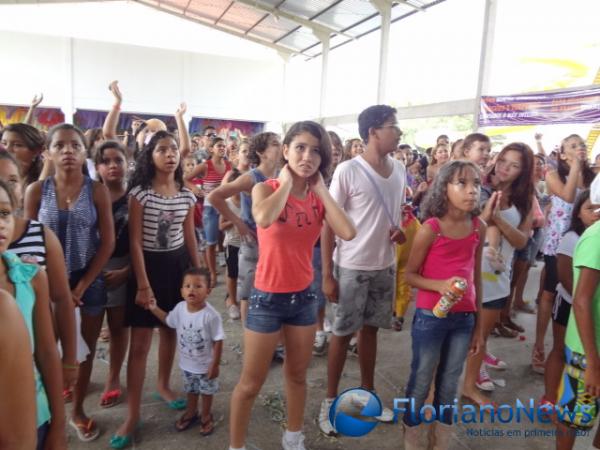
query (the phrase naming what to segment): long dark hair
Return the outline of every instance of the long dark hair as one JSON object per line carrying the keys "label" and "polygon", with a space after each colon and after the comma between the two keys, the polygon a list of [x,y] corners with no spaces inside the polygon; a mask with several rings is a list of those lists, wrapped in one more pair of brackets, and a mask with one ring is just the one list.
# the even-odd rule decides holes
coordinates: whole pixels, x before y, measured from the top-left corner
{"label": "long dark hair", "polygon": [[585,230],[586,227],[579,216],[582,207],[585,202],[590,199],[590,189],[586,189],[579,193],[575,200],[573,207],[570,226],[566,231],[565,234],[571,231],[575,232],[577,235],[581,236]]}
{"label": "long dark hair", "polygon": [[[448,185],[453,180],[455,175],[463,173],[466,170],[472,170],[479,179],[480,170],[472,162],[464,160],[454,160],[442,165],[427,193],[421,206],[421,217],[423,221],[433,217],[441,218],[448,213],[448,195],[447,193]],[[480,212],[478,205],[471,213],[471,217],[479,216]]]}
{"label": "long dark hair", "polygon": [[[534,159],[533,152],[527,144],[518,142],[514,142],[507,145],[501,150],[496,160],[499,161],[507,152],[512,151],[518,152],[521,156],[521,172],[517,178],[513,181],[510,187],[510,192],[509,205],[515,205],[521,216],[521,223],[525,220],[532,207],[534,191],[533,175],[534,171]],[[495,173],[497,162],[488,171],[485,180],[486,184],[491,184],[491,180]]]}
{"label": "long dark hair", "polygon": [[[154,165],[152,154],[159,140],[166,138],[173,139],[178,145],[178,141],[171,132],[161,130],[155,133],[150,140],[139,153],[136,162],[135,170],[130,179],[128,185],[128,191],[139,185],[143,189],[147,189],[151,187],[154,178],[156,174],[156,169]],[[174,174],[174,179],[181,191],[184,187],[183,172],[181,160]]]}
{"label": "long dark hair", "polygon": [[[565,184],[570,170],[570,168],[567,162],[560,157],[565,151],[564,146],[567,140],[573,138],[577,138],[582,139],[579,135],[575,134],[571,134],[565,138],[561,141],[560,152],[557,162],[557,172],[561,181]],[[584,186],[589,187],[594,179],[595,177],[595,173],[590,167],[587,160],[582,163],[581,170],[583,176]]]}
{"label": "long dark hair", "polygon": [[25,185],[28,185],[38,180],[42,171],[43,163],[41,155],[44,149],[45,140],[43,134],[33,126],[22,123],[14,123],[6,126],[1,133],[8,132],[12,132],[18,134],[23,141],[28,150],[36,153],[28,172],[24,175]]}
{"label": "long dark hair", "polygon": [[311,121],[303,121],[301,122],[297,122],[292,125],[286,134],[283,141],[283,145],[289,146],[296,136],[306,132],[310,134],[319,140],[319,153],[321,157],[321,161],[318,169],[324,178],[326,178],[331,164],[331,143],[329,135],[325,129],[318,123]]}

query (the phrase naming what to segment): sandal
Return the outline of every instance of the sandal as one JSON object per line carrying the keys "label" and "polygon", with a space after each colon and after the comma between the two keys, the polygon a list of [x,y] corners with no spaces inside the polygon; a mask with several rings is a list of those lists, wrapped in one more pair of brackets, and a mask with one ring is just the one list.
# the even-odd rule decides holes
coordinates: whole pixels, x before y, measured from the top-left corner
{"label": "sandal", "polygon": [[528,302],[523,302],[523,304],[521,305],[513,305],[513,310],[529,314],[536,314],[536,310],[534,306],[533,306]]}
{"label": "sandal", "polygon": [[186,417],[186,416],[185,412],[175,423],[175,429],[180,432],[187,430],[189,428],[197,423],[199,418],[197,413],[196,413],[191,417]]}
{"label": "sandal", "polygon": [[508,317],[502,321],[501,325],[504,327],[514,331],[518,333],[524,333],[525,329],[521,326],[513,321],[512,318]]}
{"label": "sandal", "polygon": [[213,415],[209,413],[209,418],[205,421],[201,421],[201,429],[200,434],[203,436],[207,436],[211,435],[214,431],[214,424]]}
{"label": "sandal", "polygon": [[72,419],[69,420],[69,425],[75,430],[80,441],[85,442],[89,442],[94,440],[100,435],[100,430],[96,426],[94,421],[91,418],[87,420],[87,423],[81,422],[76,422]]}
{"label": "sandal", "polygon": [[120,389],[114,389],[116,390],[106,391],[102,394],[100,401],[100,406],[103,408],[109,408],[114,406],[120,403],[122,392]]}
{"label": "sandal", "polygon": [[532,361],[531,359],[532,370],[536,373],[543,375],[545,371],[545,355],[543,350],[541,351],[534,347],[532,354]]}
{"label": "sandal", "polygon": [[187,400],[182,398],[177,399],[170,401],[169,401],[165,399],[157,392],[153,394],[153,396],[156,400],[160,400],[164,401],[169,408],[175,410],[181,410],[186,408],[187,406]]}
{"label": "sandal", "polygon": [[63,400],[65,404],[70,403],[73,401],[73,392],[72,388],[68,388],[63,390]]}
{"label": "sandal", "polygon": [[133,442],[133,439],[131,435],[120,436],[115,434],[111,437],[109,442],[109,446],[114,449],[120,450],[130,446]]}
{"label": "sandal", "polygon": [[110,341],[110,332],[108,327],[103,327],[100,332],[98,340],[105,343]]}
{"label": "sandal", "polygon": [[500,337],[509,338],[515,338],[518,336],[518,332],[514,330],[512,330],[506,327],[502,324],[501,323],[497,323],[495,327],[495,329],[497,333]]}

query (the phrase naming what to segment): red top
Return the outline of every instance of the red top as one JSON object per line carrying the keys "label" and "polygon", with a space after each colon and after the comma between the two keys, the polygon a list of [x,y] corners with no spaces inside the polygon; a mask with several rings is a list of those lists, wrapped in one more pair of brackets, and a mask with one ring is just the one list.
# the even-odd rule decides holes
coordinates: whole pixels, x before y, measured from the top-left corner
{"label": "red top", "polygon": [[217,172],[213,163],[211,159],[206,161],[206,173],[202,180],[205,194],[209,193],[220,185],[222,180],[227,172],[231,170],[231,164],[227,160],[223,160],[225,165],[225,171],[222,173]]}
{"label": "red top", "polygon": [[[312,256],[313,248],[320,234],[324,215],[324,209],[322,201],[310,190],[304,199],[299,199],[290,194],[286,204],[278,219],[267,228],[257,227],[257,231],[259,247],[259,257],[255,277],[255,287],[262,291],[273,293],[288,293],[301,291],[309,287],[313,279]],[[279,188],[280,182],[276,179],[270,179],[263,182],[275,190]]]}
{"label": "red top", "polygon": [[[474,281],[475,259],[477,248],[479,244],[479,226],[480,222],[478,217],[474,217],[472,221],[473,231],[467,237],[460,239],[454,239],[442,235],[438,219],[432,217],[423,223],[429,225],[436,235],[422,266],[420,275],[428,279],[445,280],[454,276],[464,278],[469,284],[463,298],[451,308],[451,312],[476,312],[476,293]],[[439,293],[435,291],[418,289],[415,307],[432,310],[441,297]]]}

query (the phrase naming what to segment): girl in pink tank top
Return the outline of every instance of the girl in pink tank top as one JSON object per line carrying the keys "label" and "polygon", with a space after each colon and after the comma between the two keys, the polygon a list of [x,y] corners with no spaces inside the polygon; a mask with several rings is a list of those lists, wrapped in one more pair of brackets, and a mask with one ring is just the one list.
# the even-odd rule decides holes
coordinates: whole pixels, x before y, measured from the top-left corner
{"label": "girl in pink tank top", "polygon": [[[485,225],[478,217],[480,186],[480,171],[472,162],[457,160],[443,165],[436,176],[422,206],[424,223],[415,236],[405,273],[406,281],[418,289],[415,314],[411,331],[413,352],[410,376],[405,397],[414,399],[414,411],[407,411],[404,416],[405,432],[405,445],[409,448],[421,439],[423,432],[421,409],[425,402],[435,373],[435,398],[433,402],[436,419],[434,431],[436,441],[442,442],[451,432],[452,417],[445,405],[453,405],[457,390],[459,377],[468,353],[478,353],[482,342],[478,314],[481,304],[481,279],[480,275],[481,253],[485,235]],[[439,319],[431,312],[442,295],[451,290],[452,284],[459,279],[467,283],[467,288],[463,297],[453,305],[447,317]]]}

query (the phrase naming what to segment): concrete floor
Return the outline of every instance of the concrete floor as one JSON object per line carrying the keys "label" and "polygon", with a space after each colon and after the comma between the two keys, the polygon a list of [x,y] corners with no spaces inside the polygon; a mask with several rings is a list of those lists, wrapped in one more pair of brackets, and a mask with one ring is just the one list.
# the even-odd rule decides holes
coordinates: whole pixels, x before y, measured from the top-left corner
{"label": "concrete floor", "polygon": [[[238,379],[241,367],[241,323],[228,320],[224,306],[224,288],[222,283],[211,295],[211,304],[223,314],[224,326],[227,337],[224,348],[220,379],[221,390],[214,399],[213,412],[218,421],[215,434],[202,438],[197,427],[181,433],[175,431],[173,424],[180,412],[172,411],[152,397],[157,370],[156,342],[151,351],[144,390],[142,422],[133,448],[148,449],[207,449],[224,450],[228,448],[228,416],[230,395]],[[400,424],[380,424],[367,436],[360,438],[326,438],[319,432],[316,420],[326,384],[327,357],[313,357],[308,374],[308,399],[304,428],[307,448],[315,450],[346,449],[350,450],[379,448],[383,450],[403,448]],[[543,377],[532,372],[529,365],[535,327],[535,315],[519,314],[516,320],[526,328],[525,340],[498,338],[490,338],[489,349],[509,364],[509,371],[492,371],[493,378],[504,378],[507,387],[495,389],[492,399],[498,403],[514,403],[516,397],[524,401],[530,398],[539,399],[543,392]],[[475,450],[534,449],[544,450],[554,448],[553,426],[536,424],[489,424],[482,426],[458,425],[450,448]],[[413,312],[412,307],[407,314],[407,326],[403,332],[384,331],[380,332],[376,381],[379,396],[388,407],[392,407],[394,397],[403,396],[409,374],[411,340],[409,326]],[[263,404],[267,400],[283,394],[282,365],[274,363],[272,369],[253,410],[247,443],[247,450],[279,450],[283,424],[276,422],[277,410]],[[108,440],[127,412],[124,402],[110,409],[102,409],[98,405],[107,371],[107,344],[100,344],[86,407],[88,414],[96,420],[103,431],[99,439],[91,443],[80,443],[73,432],[69,429],[69,448],[86,450],[108,448]],[[340,388],[345,389],[360,385],[358,361],[355,357],[348,357]],[[532,269],[526,292],[525,299],[533,299],[537,291],[540,267]],[[578,438],[576,449],[591,448],[593,433],[587,437]],[[175,389],[181,389],[179,370],[175,365],[173,375]],[[550,350],[551,336],[547,334],[546,351]],[[516,430],[521,433],[521,437],[508,437]],[[482,428],[487,437],[475,436],[481,434]],[[125,370],[121,378],[125,381]]]}

